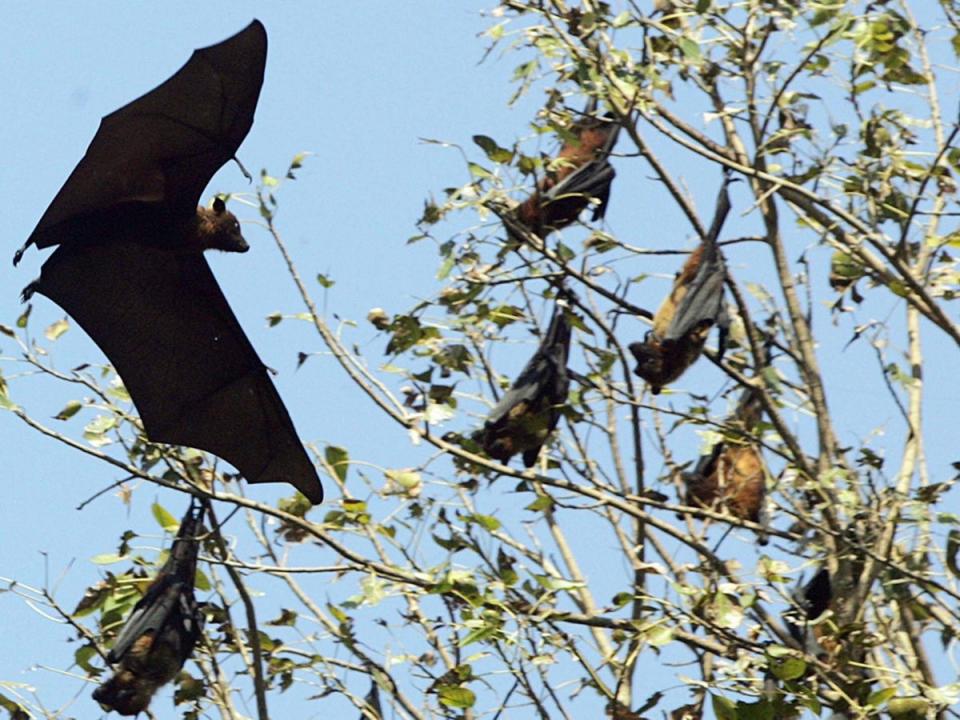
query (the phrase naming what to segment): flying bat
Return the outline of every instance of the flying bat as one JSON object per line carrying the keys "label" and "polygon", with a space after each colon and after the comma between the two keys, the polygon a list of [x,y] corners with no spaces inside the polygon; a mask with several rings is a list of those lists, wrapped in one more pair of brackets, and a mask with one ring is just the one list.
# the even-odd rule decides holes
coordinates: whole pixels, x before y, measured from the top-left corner
{"label": "flying bat", "polygon": [[558,302],[548,328],[539,346],[514,383],[491,411],[481,432],[481,444],[487,454],[502,463],[507,463],[514,454],[521,453],[525,467],[530,468],[535,464],[541,449],[558,423],[562,408],[567,399],[570,382],[567,366],[571,336],[571,328],[564,314],[564,309]]}
{"label": "flying bat", "polygon": [[720,331],[719,351],[722,356],[729,321],[724,304],[725,267],[717,245],[718,237],[731,206],[725,178],[718,200],[711,228],[700,244],[691,254],[676,277],[671,291],[654,315],[653,326],[642,342],[632,343],[629,347],[637,362],[635,373],[649,383],[653,394],[658,394],[664,386],[676,380],[699,358],[711,328],[717,326]]}
{"label": "flying bat", "polygon": [[591,202],[595,203],[592,218],[596,222],[604,217],[615,172],[608,159],[618,136],[620,124],[610,116],[596,117],[596,99],[592,98],[584,111],[584,118],[571,128],[571,138],[564,143],[546,176],[541,179],[531,196],[516,208],[514,218],[524,227],[542,238],[554,231],[562,229],[574,223]]}
{"label": "flying bat", "polygon": [[204,618],[194,597],[194,586],[199,545],[198,538],[202,531],[203,507],[193,499],[182,521],[168,558],[153,582],[135,606],[107,656],[108,662],[117,666],[114,674],[93,692],[93,698],[104,707],[124,716],[134,716],[146,710],[153,696],[159,688],[174,679],[192,653],[202,631]]}
{"label": "flying bat", "polygon": [[[764,523],[764,505],[766,490],[764,461],[756,445],[748,441],[742,444],[722,440],[714,444],[710,452],[700,458],[693,472],[684,474],[687,504],[709,508],[722,507],[735,517],[760,524]],[[747,389],[741,398],[732,420],[749,433],[761,418],[762,410],[758,397],[753,390]],[[760,534],[757,541],[763,546],[767,543],[766,535]]]}
{"label": "flying bat", "polygon": [[300,441],[283,402],[220,289],[202,252],[211,249],[242,253],[249,249],[236,218],[218,198],[211,208],[198,207],[198,199],[214,173],[234,156],[251,127],[264,75],[268,39],[262,24],[255,20],[244,30],[216,45],[197,50],[176,75],[143,96],[105,117],[88,149],[13,261],[16,265],[27,246],[59,247],[44,263],[39,278],[24,290],[24,301],[37,291],[55,301],[88,333],[118,371],[140,415],[150,441],[184,445],[208,451],[231,463],[250,483],[289,482],[316,504],[324,497],[317,472]]}

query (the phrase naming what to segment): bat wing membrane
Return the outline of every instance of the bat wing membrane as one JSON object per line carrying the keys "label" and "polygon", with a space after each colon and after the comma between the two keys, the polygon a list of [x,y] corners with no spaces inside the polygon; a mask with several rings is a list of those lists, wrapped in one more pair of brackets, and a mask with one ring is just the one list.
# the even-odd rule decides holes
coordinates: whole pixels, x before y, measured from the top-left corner
{"label": "bat wing membrane", "polygon": [[161,204],[171,217],[190,217],[213,174],[234,155],[250,129],[263,80],[267,46],[267,36],[260,21],[253,21],[247,28],[221,43],[195,51],[188,62],[166,82],[104,118],[86,153],[45,212],[25,245],[35,244],[42,249],[71,239],[71,221],[126,203]]}
{"label": "bat wing membrane", "polygon": [[155,441],[188,446],[211,452],[232,464],[250,482],[289,482],[316,504],[323,499],[318,475],[298,438],[292,422],[266,370],[235,317],[203,255],[174,253],[129,242],[104,244],[61,245],[44,265],[36,289],[57,303],[79,323],[109,359],[121,377],[142,418],[148,437]]}

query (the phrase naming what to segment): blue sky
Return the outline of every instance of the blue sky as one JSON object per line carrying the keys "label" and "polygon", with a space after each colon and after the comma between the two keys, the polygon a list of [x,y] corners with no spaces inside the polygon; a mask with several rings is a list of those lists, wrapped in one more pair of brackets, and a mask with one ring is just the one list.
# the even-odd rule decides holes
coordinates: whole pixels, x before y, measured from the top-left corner
{"label": "blue sky", "polygon": [[[423,137],[470,146],[474,133],[490,134],[505,145],[529,133],[528,123],[543,98],[538,92],[509,108],[510,77],[517,58],[494,55],[482,64],[485,3],[458,0],[427,3],[83,3],[8,3],[0,30],[0,94],[7,110],[0,142],[0,183],[6,203],[0,255],[0,321],[10,325],[21,312],[18,291],[37,274],[44,255],[31,249],[16,270],[8,262],[85,150],[102,116],[147,91],[178,69],[193,49],[220,41],[257,17],[266,25],[270,44],[265,82],[253,129],[238,154],[248,169],[281,173],[297,152],[312,151],[297,181],[282,188],[278,226],[306,277],[324,272],[337,282],[322,298],[326,312],[361,323],[344,331],[376,365],[385,344],[363,320],[372,306],[399,312],[436,291],[437,254],[429,242],[406,246],[427,195],[469,180],[459,152],[419,141]],[[68,608],[100,572],[87,559],[113,549],[121,529],[132,526],[151,533],[148,506],[157,497],[177,513],[183,502],[146,488],[135,495],[131,518],[111,494],[77,513],[75,506],[115,479],[107,468],[36,434],[8,413],[0,413],[0,455],[5,481],[0,517],[0,574],[38,587],[48,583]],[[274,312],[300,312],[296,296],[270,238],[251,223],[244,228],[253,250],[244,256],[216,255],[210,261],[228,299],[265,363],[279,372],[276,382],[305,441],[348,446],[352,455],[389,468],[415,464],[407,438],[349,386],[331,358],[318,356],[296,371],[297,351],[320,351],[317,339],[301,324],[290,321],[268,330],[265,317]],[[0,597],[6,635],[0,655],[0,680],[30,683],[55,705],[81,694],[71,712],[86,718],[98,712],[82,682],[46,668],[68,669],[74,648],[64,641],[70,634],[10,595]],[[639,162],[620,169],[609,216],[610,227],[627,243],[652,247],[691,247],[692,235],[675,212],[662,213],[662,198]],[[822,359],[832,364],[831,405],[840,409],[840,435],[855,440],[886,428],[899,433],[898,419],[878,403],[862,375],[874,362],[856,348],[844,352],[839,331]],[[72,397],[61,387],[27,381],[13,383],[14,400],[40,419],[52,417]],[[960,403],[946,363],[932,366],[926,382],[938,390],[927,408],[933,417],[948,416]],[[75,326],[54,347],[59,368],[68,368],[101,355]],[[690,166],[684,175],[706,216],[715,193],[715,175]],[[250,190],[234,165],[226,165],[206,192]],[[31,324],[34,335],[63,314],[51,302],[37,298]],[[728,254],[734,272],[751,273],[749,249],[739,245]],[[929,449],[939,470],[952,458],[941,437]],[[869,309],[880,320],[899,312],[899,305],[893,300]],[[657,285],[635,302],[654,308],[665,285]],[[248,492],[263,500],[281,496],[286,490],[260,486]],[[698,366],[692,375],[720,385],[716,369]],[[241,220],[257,221],[255,209],[233,204]],[[636,269],[670,273],[675,259]],[[153,707],[158,718],[173,717],[168,699]],[[16,348],[0,335],[0,355],[11,356]],[[676,684],[674,671],[667,669],[657,687]],[[688,451],[696,450],[696,437],[690,434]],[[159,534],[142,542],[159,544]]]}

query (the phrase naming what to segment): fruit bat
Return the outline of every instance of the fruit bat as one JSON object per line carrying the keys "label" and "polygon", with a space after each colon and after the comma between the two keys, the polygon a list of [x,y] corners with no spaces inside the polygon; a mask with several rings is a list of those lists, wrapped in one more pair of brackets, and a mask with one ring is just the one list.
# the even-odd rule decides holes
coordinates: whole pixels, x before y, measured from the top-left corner
{"label": "fruit bat", "polygon": [[546,176],[541,179],[532,195],[515,209],[515,219],[530,231],[541,237],[571,225],[591,202],[595,203],[592,220],[596,222],[604,216],[615,172],[608,159],[618,136],[620,125],[610,116],[596,117],[597,102],[595,98],[588,103],[583,119],[571,128],[571,139],[564,143]]}
{"label": "fruit bat", "polygon": [[93,698],[104,707],[124,716],[134,716],[146,710],[154,694],[160,687],[174,679],[192,653],[201,633],[204,620],[194,596],[194,585],[199,544],[197,537],[202,533],[203,507],[192,501],[181,523],[167,560],[143,597],[138,601],[108,654],[107,661],[116,666],[115,674],[94,691]]}
{"label": "fruit bat", "polygon": [[814,621],[829,609],[833,596],[830,572],[825,568],[821,568],[814,576],[794,597],[796,607],[784,612],[782,616],[789,633],[803,649],[814,655],[823,655],[826,649],[818,643],[819,626],[813,626],[813,638],[806,623]]}
{"label": "fruit bat", "polygon": [[[740,444],[722,439],[712,447],[710,452],[700,458],[693,472],[684,474],[686,489],[686,504],[695,506],[724,508],[735,517],[760,524],[764,523],[765,477],[765,467],[759,449],[750,441]],[[749,433],[761,418],[762,410],[759,399],[753,390],[747,389],[741,398],[732,420]],[[766,536],[760,535],[757,540],[762,545],[767,543]]]}
{"label": "fruit bat", "polygon": [[481,444],[487,454],[502,463],[507,463],[514,454],[521,453],[525,467],[529,468],[534,465],[542,447],[557,424],[568,393],[570,381],[567,366],[571,335],[571,329],[562,307],[558,302],[548,328],[538,348],[513,384],[491,411],[481,432]]}
{"label": "fruit bat", "polygon": [[104,118],[89,148],[15,257],[15,265],[26,248],[59,246],[43,265],[40,277],[24,290],[24,301],[38,291],[60,305],[92,338],[117,370],[141,416],[149,440],[184,445],[209,451],[234,465],[249,482],[290,482],[315,504],[323,499],[319,478],[263,365],[228,304],[202,253],[209,248],[239,253],[248,250],[237,220],[218,198],[211,209],[196,206],[213,173],[233,157],[251,127],[263,79],[268,40],[262,23],[257,21],[219,44],[197,50],[180,70],[160,86]]}
{"label": "fruit bat", "polygon": [[720,330],[719,351],[722,356],[729,323],[724,304],[725,267],[717,245],[718,237],[731,206],[727,186],[729,180],[724,179],[711,228],[698,247],[691,254],[675,278],[671,292],[654,315],[653,327],[641,342],[632,343],[629,347],[637,362],[635,373],[649,383],[653,394],[659,394],[663,386],[678,379],[700,356],[710,329],[716,325]]}

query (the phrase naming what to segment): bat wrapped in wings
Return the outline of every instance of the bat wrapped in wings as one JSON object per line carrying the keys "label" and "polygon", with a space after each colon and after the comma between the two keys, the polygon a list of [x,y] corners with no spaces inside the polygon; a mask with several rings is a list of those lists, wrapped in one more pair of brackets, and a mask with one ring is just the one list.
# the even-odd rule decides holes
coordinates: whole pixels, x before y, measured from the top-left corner
{"label": "bat wrapped in wings", "polygon": [[[684,474],[688,505],[725,509],[735,517],[761,524],[765,521],[764,507],[766,492],[766,470],[759,448],[748,439],[738,442],[725,439],[714,444],[710,452],[700,458],[693,472]],[[747,389],[741,397],[731,423],[740,426],[745,434],[751,433],[761,418],[762,407],[755,391]],[[761,534],[758,538],[759,544],[766,544],[766,537]]]}
{"label": "bat wrapped in wings", "polygon": [[[816,620],[829,609],[833,599],[833,593],[830,572],[826,567],[821,567],[811,580],[796,592],[793,599],[796,606],[782,614],[785,625],[790,634],[804,650],[814,655],[823,655],[826,649],[819,644],[820,626],[815,624],[812,628],[807,624]],[[834,648],[833,641],[825,643]],[[824,636],[823,641],[829,640]]]}
{"label": "bat wrapped in wings", "polygon": [[730,202],[725,180],[719,196],[711,228],[698,247],[691,254],[676,277],[671,291],[655,314],[652,327],[642,342],[632,343],[629,347],[637,362],[635,373],[648,382],[654,394],[658,394],[664,386],[676,380],[699,358],[711,328],[718,325],[720,332],[719,351],[722,356],[729,322],[724,303],[725,267],[717,245],[718,237],[730,208]]}
{"label": "bat wrapped in wings", "polygon": [[502,463],[507,463],[514,454],[521,453],[525,467],[533,467],[541,449],[556,426],[567,398],[570,382],[567,367],[572,328],[559,301],[555,308],[550,324],[537,349],[516,380],[488,415],[481,436],[481,443],[486,453]]}
{"label": "bat wrapped in wings", "polygon": [[27,246],[58,247],[43,265],[40,277],[23,291],[25,300],[37,291],[60,305],[92,338],[116,368],[140,414],[149,440],[204,449],[232,463],[249,482],[289,482],[316,504],[323,499],[319,477],[265,368],[238,322],[202,253],[208,248],[241,253],[248,249],[237,220],[218,198],[210,209],[196,205],[211,176],[235,154],[252,124],[264,74],[268,38],[261,22],[256,21],[222,43],[198,50],[178,72],[155,89],[104,118],[87,152],[65,183],[14,260],[16,265]]}
{"label": "bat wrapped in wings", "polygon": [[542,238],[575,222],[583,210],[593,203],[592,221],[601,220],[605,213],[615,172],[608,160],[620,130],[620,124],[609,116],[597,117],[597,102],[594,97],[588,103],[582,118],[570,129],[571,138],[563,144],[556,159],[551,162],[549,171],[540,181],[532,195],[516,208],[513,219],[526,229]]}
{"label": "bat wrapped in wings", "polygon": [[174,679],[192,653],[201,633],[204,620],[194,596],[194,586],[199,545],[198,538],[202,531],[203,507],[193,501],[182,520],[167,560],[143,597],[137,602],[106,659],[116,666],[115,673],[94,691],[93,698],[104,707],[125,716],[134,716],[146,710],[155,692],[162,686]]}

